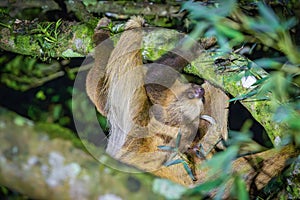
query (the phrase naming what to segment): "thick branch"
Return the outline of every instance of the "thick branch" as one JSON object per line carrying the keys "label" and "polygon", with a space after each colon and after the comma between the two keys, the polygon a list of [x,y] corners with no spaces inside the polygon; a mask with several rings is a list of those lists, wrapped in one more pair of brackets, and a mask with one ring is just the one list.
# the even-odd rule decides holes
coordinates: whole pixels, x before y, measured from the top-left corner
{"label": "thick branch", "polygon": [[102,13],[110,14],[129,15],[129,16],[134,15],[138,15],[143,14],[144,16],[151,15],[149,16],[170,17],[182,17],[184,13],[179,13],[180,7],[180,3],[176,2],[172,3],[162,4],[146,2],[123,1],[121,1],[115,2],[111,1],[99,1],[94,5],[88,5],[87,8],[90,12],[99,14]]}
{"label": "thick branch", "polygon": [[59,1],[60,6],[56,1],[50,0],[46,1],[42,0],[31,0],[29,1],[17,0],[12,3],[7,1],[0,2],[0,6],[9,8],[13,12],[10,12],[10,16],[14,17],[24,9],[35,8],[41,8],[43,13],[55,10],[57,11],[61,10],[66,15],[69,13],[74,13],[79,20],[83,22],[88,22],[95,19],[94,15],[96,14],[100,16],[104,15],[118,19],[127,19],[133,15],[142,15],[146,18],[164,18],[165,21],[171,18],[181,18],[184,14],[183,12],[179,12],[181,4],[180,2],[167,2],[163,4],[148,2],[121,1],[83,1],[79,0],[67,1]]}
{"label": "thick branch", "polygon": [[[238,55],[234,54],[227,55],[228,57],[223,59],[228,59],[224,62],[230,62],[229,66],[218,66],[215,62],[220,57],[213,54],[204,52],[200,57],[193,62],[191,67],[190,67],[185,70],[196,75],[197,75],[215,85],[230,94],[234,97],[237,97],[249,93],[254,87],[250,87],[251,81],[256,80],[260,78],[266,77],[267,73],[261,68],[257,66],[249,68],[251,61]],[[285,132],[286,128],[284,124],[280,124],[275,122],[272,118],[272,108],[271,101],[264,100],[249,99],[241,100],[241,102],[249,111],[252,115],[265,129],[272,142],[274,143],[276,136],[282,136]]]}
{"label": "thick branch", "polygon": [[15,20],[13,24],[7,24],[8,27],[1,27],[0,31],[1,35],[0,42],[0,48],[4,50],[20,54],[33,56],[37,56],[41,58],[58,57],[82,57],[90,53],[93,48],[92,37],[94,30],[86,24],[75,22],[44,22]]}
{"label": "thick branch", "polygon": [[[90,155],[81,150],[76,148],[68,141],[60,139],[50,139],[45,133],[45,131],[40,130],[30,121],[8,111],[0,107],[0,184],[19,192],[25,194],[31,198],[36,199],[100,199],[106,195],[112,198],[119,199],[162,199],[160,196],[152,192],[152,179],[149,175],[143,174],[133,174],[122,172],[109,168],[93,159]],[[112,159],[103,153],[103,159]]]}

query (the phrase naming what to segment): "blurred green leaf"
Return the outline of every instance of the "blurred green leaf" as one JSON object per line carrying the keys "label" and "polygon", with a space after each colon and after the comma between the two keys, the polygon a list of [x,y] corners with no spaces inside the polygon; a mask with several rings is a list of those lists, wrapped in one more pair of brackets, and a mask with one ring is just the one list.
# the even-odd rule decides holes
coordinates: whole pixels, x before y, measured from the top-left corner
{"label": "blurred green leaf", "polygon": [[253,61],[259,66],[267,69],[278,69],[283,66],[282,62],[278,61],[281,59],[279,58],[280,59],[272,58],[259,58],[261,59],[257,59]]}
{"label": "blurred green leaf", "polygon": [[15,118],[14,119],[14,123],[18,126],[22,126],[26,123],[26,119],[22,117],[18,116]]}
{"label": "blurred green leaf", "polygon": [[41,90],[36,93],[36,98],[40,100],[45,100],[46,99],[46,95],[43,93],[45,92]]}
{"label": "blurred green leaf", "polygon": [[[274,30],[274,27],[273,27],[269,24],[262,21],[256,20],[252,20],[254,19],[250,20],[249,21],[249,27],[255,31],[258,33],[256,34],[262,33],[266,33],[271,36],[272,36],[272,39],[276,39],[276,33],[275,35],[276,30]],[[264,35],[260,35],[265,37],[267,36]]]}
{"label": "blurred green leaf", "polygon": [[216,29],[219,33],[220,34],[227,36],[229,38],[233,38],[237,41],[240,42],[244,41],[244,35],[240,32],[229,27],[228,26],[221,23],[217,23],[219,24],[216,24]]}
{"label": "blurred green leaf", "polygon": [[58,103],[60,99],[60,95],[53,95],[51,98],[51,102],[56,103],[57,101]]}
{"label": "blurred green leaf", "polygon": [[224,151],[216,153],[212,158],[204,163],[204,164],[200,167],[212,169],[210,171],[210,173],[214,173],[210,175],[216,175],[215,173],[218,172],[227,173],[230,171],[231,167],[231,163],[233,159],[235,159],[238,153],[239,147],[236,145],[234,145],[229,147]]}
{"label": "blurred green leaf", "polygon": [[58,121],[59,124],[63,126],[65,126],[69,124],[70,124],[71,121],[70,117],[64,116],[65,117],[61,117]]}
{"label": "blurred green leaf", "polygon": [[223,177],[219,177],[219,178],[208,181],[197,186],[186,192],[187,195],[195,195],[195,194],[208,192],[218,187],[224,182],[224,178]]}
{"label": "blurred green leaf", "polygon": [[60,71],[60,66],[58,62],[54,61],[51,63],[45,63],[37,62],[37,59],[26,56],[21,55],[17,55],[16,57],[4,64],[4,65],[0,70],[0,78],[1,82],[14,89],[24,91],[29,89],[35,87],[39,86],[46,82],[54,79],[63,75],[65,73],[62,71]]}
{"label": "blurred green leaf", "polygon": [[280,105],[276,110],[274,114],[274,118],[273,116],[274,121],[279,122],[285,122],[289,119],[293,112],[293,111],[292,107],[286,104],[282,104],[284,105]]}
{"label": "blurred green leaf", "polygon": [[229,139],[230,137],[229,144],[232,145],[239,145],[239,144],[251,141],[251,136],[252,136],[249,131],[249,129],[248,127],[248,131],[245,132],[237,131],[230,130],[229,133]]}
{"label": "blurred green leaf", "polygon": [[190,14],[192,19],[198,19],[198,20],[202,18],[206,19],[210,21],[215,21],[221,17],[223,17],[228,16],[235,7],[237,1],[233,0],[224,0],[222,1],[216,1],[214,5],[215,6],[210,6],[210,7],[200,2],[195,2],[189,1],[183,4],[182,6],[182,10],[188,10]]}
{"label": "blurred green leaf", "polygon": [[[198,39],[198,37],[204,33],[207,28],[208,30],[209,24],[209,23],[204,22],[202,23],[197,23],[195,27],[189,35],[192,38],[196,40]],[[206,36],[208,37],[211,36],[207,34],[207,33],[206,31]]]}
{"label": "blurred green leaf", "polygon": [[287,19],[287,21],[282,22],[282,27],[286,30],[287,30],[297,25],[298,21],[295,17],[291,17],[293,18]]}
{"label": "blurred green leaf", "polygon": [[237,194],[233,196],[235,196],[238,198],[236,199],[243,200],[248,200],[250,199],[248,194],[248,190],[247,192],[245,181],[239,176],[235,176],[234,181],[233,187],[231,191],[233,194]]}
{"label": "blurred green leaf", "polygon": [[254,86],[258,86],[264,83],[269,77],[270,76],[266,76],[266,77],[259,79],[252,85]]}
{"label": "blurred green leaf", "polygon": [[102,129],[102,130],[107,131],[109,130],[109,124],[107,118],[102,115],[97,113],[97,117],[100,125]]}
{"label": "blurred green leaf", "polygon": [[54,120],[58,120],[60,118],[62,111],[62,105],[60,104],[56,105],[55,104],[53,111],[53,116],[52,116]]}
{"label": "blurred green leaf", "polygon": [[272,9],[271,9],[262,2],[258,2],[257,4],[259,11],[260,14],[264,20],[265,23],[273,27],[275,31],[280,25],[279,20],[277,16],[273,11]]}

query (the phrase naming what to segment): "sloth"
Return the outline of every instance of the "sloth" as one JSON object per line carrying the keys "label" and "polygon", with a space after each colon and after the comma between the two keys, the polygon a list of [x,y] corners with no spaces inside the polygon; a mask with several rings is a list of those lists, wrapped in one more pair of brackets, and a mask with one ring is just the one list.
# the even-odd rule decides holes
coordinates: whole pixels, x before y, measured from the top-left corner
{"label": "sloth", "polygon": [[[95,64],[89,72],[86,81],[86,91],[91,100],[102,115],[106,116],[110,124],[110,132],[106,152],[116,159],[145,171],[150,172],[158,176],[172,180],[183,185],[188,186],[203,182],[208,179],[208,170],[197,167],[207,158],[206,154],[202,157],[195,153],[200,143],[205,150],[209,149],[216,144],[219,137],[215,132],[227,132],[227,112],[224,108],[228,106],[228,97],[218,89],[210,84],[199,85],[194,83],[189,83],[183,80],[179,72],[203,50],[201,46],[192,46],[190,52],[186,52],[182,43],[153,63],[144,65],[140,50],[143,36],[144,19],[140,17],[133,17],[125,24],[125,29],[115,47],[109,37],[109,32],[105,30],[96,28],[94,38],[96,44],[101,43],[101,47],[95,49]],[[254,189],[260,189],[285,167],[285,162],[288,158],[298,155],[299,151],[288,145],[280,151],[272,150],[241,157],[232,162],[233,171],[239,172],[243,170],[248,189],[254,185]],[[196,178],[192,178],[183,165],[177,164],[166,166],[164,164],[174,157],[182,156]],[[158,147],[177,147],[177,156],[172,152]],[[108,19],[104,18],[99,22],[98,27],[104,26],[109,23]],[[229,194],[230,184],[226,192],[225,196]],[[206,111],[215,115],[213,116],[206,115]],[[222,97],[218,102],[213,100]],[[256,171],[258,165],[261,170]]]}
{"label": "sloth", "polygon": [[[95,56],[95,65],[88,74],[86,83],[88,95],[95,105],[98,111],[106,117],[110,123],[110,134],[106,151],[110,155],[115,158],[128,164],[133,165],[145,171],[151,171],[162,176],[174,179],[183,179],[178,176],[187,176],[186,172],[182,170],[181,174],[175,174],[172,168],[177,168],[181,166],[164,167],[164,163],[169,159],[171,153],[166,151],[160,150],[157,146],[174,146],[179,133],[181,137],[179,149],[183,154],[187,153],[192,143],[197,136],[199,125],[199,121],[203,113],[204,97],[205,91],[201,86],[193,83],[189,83],[183,79],[179,72],[189,63],[193,56],[187,55],[183,58],[177,54],[184,54],[181,45],[175,50],[167,54],[151,64],[143,65],[143,61],[141,53],[141,46],[143,34],[144,19],[140,17],[133,17],[125,24],[125,29],[114,49],[108,40],[107,45],[110,47],[96,49]],[[99,40],[107,39],[109,35],[105,30],[95,31],[95,38]],[[106,24],[108,20],[103,20],[98,23]],[[189,183],[191,178],[187,178]],[[97,58],[99,54],[101,58]]]}

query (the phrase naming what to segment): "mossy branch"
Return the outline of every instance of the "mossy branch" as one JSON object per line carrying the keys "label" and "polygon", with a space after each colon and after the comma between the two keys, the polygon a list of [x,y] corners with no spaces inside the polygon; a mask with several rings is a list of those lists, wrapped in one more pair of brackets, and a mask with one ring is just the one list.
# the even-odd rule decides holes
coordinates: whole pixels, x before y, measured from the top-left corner
{"label": "mossy branch", "polygon": [[[286,127],[285,125],[274,121],[270,113],[274,113],[274,106],[271,101],[264,99],[259,99],[255,98],[255,95],[250,95],[253,91],[255,94],[255,87],[250,85],[256,81],[266,77],[267,73],[260,67],[256,66],[244,57],[232,53],[228,55],[220,54],[219,56],[216,54],[203,52],[199,58],[194,61],[190,67],[186,68],[186,71],[197,75],[215,85],[241,102],[249,111],[252,115],[265,129],[271,141],[275,144],[275,139],[277,136],[281,137],[285,133]],[[229,66],[221,66],[216,63],[216,61],[221,58],[225,62],[229,62]]]}
{"label": "mossy branch", "polygon": [[[70,141],[57,138],[49,139],[48,133],[55,131],[57,135],[70,132],[61,128],[45,130],[41,130],[42,125],[37,128],[33,122],[21,117],[0,107],[0,138],[1,142],[0,149],[0,185],[5,186],[35,199],[104,199],[109,194],[111,198],[120,199],[162,199],[162,197],[152,192],[153,178],[146,174],[138,173],[140,174],[125,173],[107,167],[94,159],[86,152],[74,147]],[[106,159],[113,159],[103,153]]]}
{"label": "mossy branch", "polygon": [[[94,159],[84,150],[79,148],[84,148],[78,139],[69,131],[56,125],[37,125],[30,121],[7,110],[0,108],[0,138],[1,142],[0,151],[0,184],[34,199],[99,199],[103,198],[138,199],[165,199],[152,191],[155,184],[152,177],[144,173],[128,173],[115,170],[100,163]],[[274,149],[260,153],[239,158],[233,162],[233,171],[239,173],[245,173],[247,182],[252,183],[254,180],[259,190],[276,174],[282,169],[285,164],[286,159],[298,155],[299,152],[291,146],[287,146],[280,150]],[[103,149],[99,148],[98,152],[102,159],[109,160],[114,163],[117,162],[105,154]],[[252,165],[264,166],[261,171],[257,171]],[[266,178],[266,174],[272,175]],[[261,180],[265,182],[256,182]]]}
{"label": "mossy branch", "polygon": [[24,55],[28,55],[41,58],[43,59],[61,57],[83,57],[92,51],[93,47],[92,36],[94,31],[93,28],[86,24],[75,22],[68,22],[59,20],[56,22],[42,22],[23,20],[15,20],[14,23],[10,24],[11,29],[6,27],[0,27],[1,36],[0,41],[0,48],[4,50]]}

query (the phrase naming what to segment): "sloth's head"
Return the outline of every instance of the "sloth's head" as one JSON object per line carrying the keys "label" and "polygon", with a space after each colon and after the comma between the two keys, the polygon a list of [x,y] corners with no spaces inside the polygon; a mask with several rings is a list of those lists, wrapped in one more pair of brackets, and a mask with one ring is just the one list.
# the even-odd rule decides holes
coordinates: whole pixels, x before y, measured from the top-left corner
{"label": "sloth's head", "polygon": [[199,118],[203,110],[203,106],[204,96],[205,93],[203,88],[200,86],[195,84],[187,83],[189,84],[184,84],[180,83],[182,84],[175,84],[172,88],[172,99],[167,107],[168,114],[171,119],[171,124],[173,120],[173,122],[177,123],[177,125],[190,123]]}
{"label": "sloth's head", "polygon": [[182,116],[184,120],[194,120],[195,118],[199,118],[200,115],[203,109],[203,104],[205,91],[204,90],[201,86],[194,84],[184,84],[184,86],[182,86],[184,89],[178,96],[177,104],[181,110]]}

